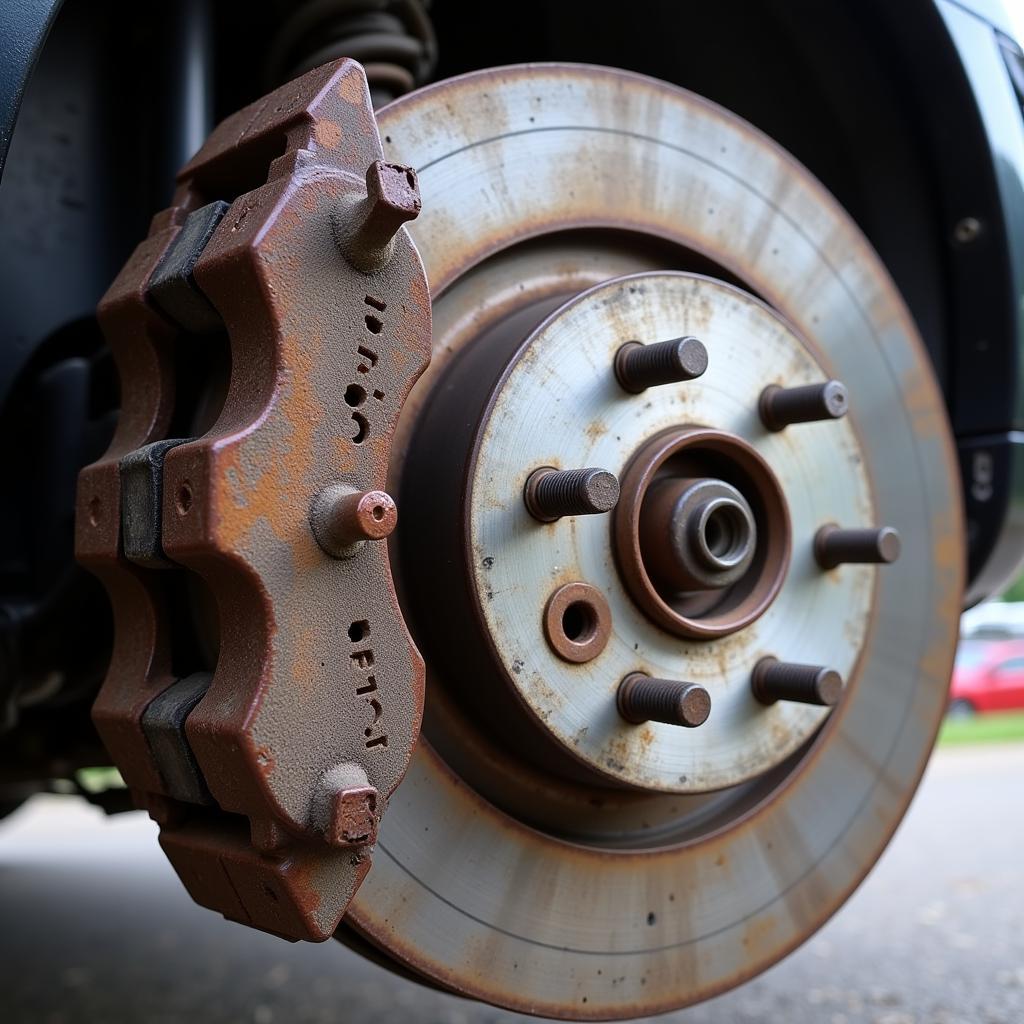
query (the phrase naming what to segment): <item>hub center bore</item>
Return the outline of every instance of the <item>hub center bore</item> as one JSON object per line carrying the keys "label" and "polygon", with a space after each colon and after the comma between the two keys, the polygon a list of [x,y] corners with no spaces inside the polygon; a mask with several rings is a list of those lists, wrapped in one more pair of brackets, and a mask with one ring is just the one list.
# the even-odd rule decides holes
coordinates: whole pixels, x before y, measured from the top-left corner
{"label": "hub center bore", "polygon": [[667,585],[679,591],[725,587],[741,576],[754,557],[757,537],[756,523],[749,504],[736,488],[721,479],[660,480],[641,512],[641,548],[645,565]]}

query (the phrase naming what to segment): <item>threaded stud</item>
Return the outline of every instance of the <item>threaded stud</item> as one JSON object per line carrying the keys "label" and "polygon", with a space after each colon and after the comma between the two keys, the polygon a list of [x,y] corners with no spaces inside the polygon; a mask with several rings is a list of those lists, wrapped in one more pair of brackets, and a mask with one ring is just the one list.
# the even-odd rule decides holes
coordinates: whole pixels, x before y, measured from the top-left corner
{"label": "threaded stud", "polygon": [[632,393],[641,393],[649,387],[686,381],[698,378],[706,371],[708,364],[708,354],[706,348],[697,338],[688,336],[647,345],[636,341],[626,342],[616,353],[613,366],[616,377],[623,389]]}
{"label": "threaded stud", "polygon": [[824,706],[833,706],[838,703],[844,688],[842,677],[835,670],[821,666],[786,663],[771,657],[762,659],[755,667],[751,679],[753,693],[756,699],[766,705],[781,700]]}
{"label": "threaded stud", "polygon": [[791,388],[783,388],[777,385],[770,385],[762,391],[759,401],[759,415],[765,427],[771,431],[779,431],[792,424],[841,418],[846,414],[848,407],[848,395],[845,387],[839,380],[831,380],[824,383]]}
{"label": "threaded stud", "polygon": [[828,571],[842,564],[890,564],[898,559],[901,549],[901,541],[898,531],[891,527],[856,529],[844,529],[831,524],[819,528],[814,540],[814,555],[820,567]]}
{"label": "threaded stud", "polygon": [[632,673],[621,682],[617,692],[617,705],[620,715],[631,724],[641,724],[647,721],[655,721],[692,728],[702,725],[710,715],[711,699],[706,689],[698,684],[653,678],[641,673]]}
{"label": "threaded stud", "polygon": [[534,518],[542,522],[552,522],[566,516],[601,514],[609,512],[617,503],[619,496],[619,483],[615,475],[605,470],[594,468],[561,471],[550,467],[543,467],[534,471],[528,479],[524,491],[524,499],[527,509]]}

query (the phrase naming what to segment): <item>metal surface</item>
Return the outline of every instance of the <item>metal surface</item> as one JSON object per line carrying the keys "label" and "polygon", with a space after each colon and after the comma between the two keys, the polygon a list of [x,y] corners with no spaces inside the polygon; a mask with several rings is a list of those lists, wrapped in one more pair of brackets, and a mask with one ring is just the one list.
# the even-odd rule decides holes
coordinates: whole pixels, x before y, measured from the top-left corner
{"label": "metal surface", "polygon": [[364,541],[384,539],[392,533],[397,525],[398,513],[394,500],[384,491],[359,492],[338,484],[331,484],[317,495],[310,513],[310,524],[317,541],[323,550],[335,557],[355,557]]}
{"label": "metal surface", "polygon": [[[980,217],[977,210],[965,207],[957,212],[980,221],[980,230],[971,242],[953,247],[957,271],[978,294],[992,290],[994,279],[1006,284],[1007,297],[993,308],[991,316],[1002,320],[1000,333],[989,319],[980,320],[963,300],[956,308],[964,336],[964,347],[950,400],[954,409],[964,486],[970,550],[968,606],[1001,590],[1014,578],[1024,557],[1024,454],[1020,429],[1024,421],[1024,323],[1021,312],[1024,278],[1024,91],[1015,87],[1011,72],[1014,61],[1021,62],[1019,49],[993,32],[993,27],[961,5],[942,0],[936,4],[973,94],[981,136],[979,149],[993,160],[992,187],[995,209],[989,218]],[[1005,347],[993,343],[993,338],[1007,336]]]}
{"label": "metal surface", "polygon": [[195,804],[213,804],[201,772],[189,745],[185,732],[185,724],[188,717],[208,690],[212,678],[210,673],[201,672],[177,681],[154,698],[141,716],[141,726],[148,742],[167,794],[175,800]]}
{"label": "metal surface", "polygon": [[64,0],[11,0],[4,4],[0,21],[0,69],[0,178],[2,176],[12,135],[26,85],[38,58],[51,26]]}
{"label": "metal surface", "polygon": [[725,588],[741,579],[753,562],[757,549],[757,526],[751,505],[737,488],[723,480],[704,478],[666,478],[657,481],[648,490],[640,508],[639,543],[644,567],[661,588],[677,594],[688,591]]}
{"label": "metal surface", "polygon": [[[556,310],[523,345],[503,375],[476,433],[465,486],[468,526],[466,566],[481,619],[503,675],[527,710],[577,759],[616,782],[675,792],[714,790],[759,775],[797,750],[822,722],[817,713],[762,715],[750,704],[748,678],[752,665],[776,645],[812,651],[849,674],[856,664],[870,617],[873,571],[856,570],[833,582],[815,570],[809,551],[817,527],[843,512],[870,524],[875,515],[860,448],[851,422],[806,425],[816,436],[790,440],[764,431],[757,418],[757,401],[768,365],[789,380],[813,379],[822,373],[809,352],[783,321],[747,293],[700,276],[668,273],[629,276],[597,286]],[[650,480],[696,477],[695,464],[728,476],[757,511],[760,553],[747,574],[708,607],[705,598],[658,594],[647,579],[639,520]],[[624,481],[612,531],[602,516],[576,520],[570,528],[534,526],[516,497],[533,465],[557,463],[610,466]],[[623,335],[639,328],[656,336],[673,330],[706,338],[712,358],[699,386],[692,382],[638,396],[622,392],[607,370]],[[544,605],[554,572],[561,578],[584,581],[602,592],[611,609],[612,635],[601,656],[583,672],[553,655],[541,641],[536,610]],[[614,711],[616,687],[633,671],[702,683],[714,694],[716,714],[682,744],[672,728],[626,729]],[[788,533],[805,540],[786,581]],[[837,459],[850,468],[828,488],[821,486]],[[777,481],[778,505],[770,504],[760,473]],[[700,641],[732,633],[729,644],[709,651]],[[704,424],[702,428],[673,428],[678,422]]]}
{"label": "metal surface", "polygon": [[824,706],[833,706],[839,702],[844,686],[843,679],[834,669],[813,665],[805,665],[782,662],[774,658],[765,658],[756,665],[752,674],[751,683],[755,697],[763,703],[770,704],[780,700]]}
{"label": "metal surface", "polygon": [[655,721],[692,728],[702,725],[707,719],[711,710],[711,699],[706,689],[698,684],[652,678],[641,673],[634,673],[624,679],[619,686],[616,695],[616,702],[619,713],[628,722],[637,725],[650,721]]}
{"label": "metal surface", "polygon": [[267,61],[267,76],[273,86],[334,59],[345,57],[357,60],[364,66],[375,106],[401,95],[427,80],[437,60],[437,43],[431,21],[421,0],[303,0],[295,4],[283,26],[278,30]]}
{"label": "metal surface", "polygon": [[[667,427],[663,421],[652,437],[632,458],[623,477],[624,496],[615,514],[614,532],[616,562],[630,596],[656,624],[675,635],[695,641],[730,635],[749,626],[765,614],[779,595],[791,563],[792,499],[785,494],[786,474],[780,479],[770,464],[739,431],[759,433],[757,421],[748,415],[749,379],[739,386],[711,396],[682,414],[686,419],[726,427]],[[735,489],[752,512],[756,545],[732,567],[706,571],[691,557],[672,572],[665,572],[665,552],[659,549],[658,536],[671,531],[677,489],[684,502],[694,480],[711,480],[720,499],[730,494],[719,483]],[[787,347],[799,353],[800,341],[781,335],[775,339],[780,358]],[[745,325],[767,338],[777,325],[757,316],[762,322]],[[734,347],[743,347],[743,329],[734,324],[729,332]],[[813,518],[817,510],[804,485],[803,512]],[[869,501],[865,480],[855,482],[856,501]],[[722,593],[701,596],[702,584]],[[824,446],[820,444],[810,449],[819,458]],[[795,455],[796,447],[778,450]],[[794,465],[781,464],[792,475]],[[809,372],[810,363],[795,372]],[[737,502],[734,511],[744,511]],[[847,446],[856,443],[848,436]]]}
{"label": "metal surface", "polygon": [[[374,496],[385,483],[392,428],[407,393],[429,358],[430,305],[421,263],[401,223],[418,204],[414,175],[384,164],[362,68],[345,60],[317,70],[225,120],[181,173],[172,207],[161,214],[101,303],[99,316],[118,363],[125,405],[108,453],[79,476],[76,554],[103,580],[114,606],[116,636],[113,660],[93,712],[97,728],[135,797],[162,825],[161,842],[193,898],[233,919],[294,938],[325,939],[332,933],[369,864],[369,850],[384,801],[402,778],[419,730],[424,670],[398,609],[384,545],[367,544],[343,560],[321,550],[308,519],[316,497],[334,485]],[[142,569],[127,562],[122,549],[121,461],[182,423],[214,421],[203,435],[169,449],[163,457],[160,550],[174,568]],[[176,365],[192,359],[198,375],[221,335],[196,336],[158,315],[147,300],[154,282],[166,298],[165,281],[178,298],[198,288],[226,330],[232,372],[221,396],[214,378],[206,395],[191,396]],[[163,756],[189,756],[219,811],[198,815],[147,739],[145,716],[167,694],[160,712],[176,730],[177,744],[159,746]],[[176,678],[212,670],[210,688],[188,712],[171,698]],[[212,227],[205,215],[195,238],[188,238],[190,215],[221,197],[232,205]],[[393,521],[382,498],[367,509],[375,532]],[[164,274],[166,254],[184,237],[174,273]]]}
{"label": "metal surface", "polygon": [[891,564],[898,559],[901,549],[901,540],[898,532],[890,527],[871,529],[846,529],[830,524],[819,529],[814,539],[814,551],[817,562],[823,568],[829,570],[846,563],[861,564],[868,563]]}
{"label": "metal surface", "polygon": [[581,664],[591,661],[602,653],[610,638],[613,624],[608,603],[601,591],[587,583],[573,582],[558,587],[544,605],[543,633],[554,653],[564,661],[574,664]]}
{"label": "metal surface", "polygon": [[778,431],[792,424],[819,421],[839,418],[845,415],[848,407],[847,391],[839,381],[832,380],[820,385],[810,385],[783,388],[776,385],[769,385],[762,393],[759,400],[759,413],[763,423],[769,430]]}
{"label": "metal surface", "polygon": [[628,342],[616,352],[613,365],[616,377],[622,387],[633,393],[639,393],[649,387],[696,379],[707,370],[708,356],[705,346],[696,338],[686,337],[647,345],[637,342]]}
{"label": "metal surface", "polygon": [[[461,342],[481,335],[490,313],[524,289],[552,304],[559,282],[586,280],[591,268],[643,263],[645,256],[618,259],[615,242],[599,242],[593,265],[580,244],[571,264],[544,263],[544,248],[526,240],[579,227],[619,230],[624,253],[641,232],[679,245],[666,266],[686,266],[686,251],[709,257],[772,304],[814,351],[803,382],[787,372],[784,386],[838,376],[851,391],[851,415],[842,423],[812,424],[758,441],[791,448],[800,466],[812,431],[826,431],[834,447],[855,428],[862,469],[834,456],[829,488],[866,474],[874,522],[892,523],[907,538],[903,558],[893,567],[848,566],[834,576],[841,587],[859,578],[863,612],[850,620],[864,628],[849,693],[804,756],[791,760],[784,785],[714,799],[676,797],[674,814],[687,838],[658,840],[636,821],[633,847],[611,851],[597,842],[566,842],[555,825],[527,828],[476,793],[471,772],[476,752],[487,758],[471,727],[453,728],[458,716],[439,680],[427,736],[446,751],[447,766],[429,743],[422,743],[382,825],[375,864],[348,911],[349,923],[395,959],[456,991],[535,1013],[568,1017],[627,1017],[693,1002],[750,977],[794,947],[852,892],[891,834],[908,803],[942,715],[962,581],[962,540],[955,467],[940,398],[912,323],[883,269],[845,215],[799,167],[752,129],[693,96],[632,76],[581,68],[519,68],[471,75],[407,98],[381,115],[392,158],[418,167],[425,213],[413,228],[434,295],[439,374]],[[608,790],[600,806],[566,801],[564,819],[582,832],[628,816],[627,806]],[[787,585],[822,576],[810,551],[819,520],[801,531]],[[407,439],[437,373],[412,396],[398,436]],[[805,650],[826,639],[808,618],[790,624]],[[736,374],[759,354],[748,331],[741,357],[726,361]],[[502,800],[512,801],[531,776],[506,773]],[[532,803],[544,807],[559,798],[554,787],[536,786]],[[847,523],[855,498],[843,498],[827,520]],[[748,381],[754,398],[776,374],[762,372]],[[493,578],[490,606],[514,593]],[[718,718],[718,700],[711,718],[685,738],[698,741]],[[464,640],[452,632],[430,643],[460,649]],[[655,810],[667,824],[673,812],[645,800],[635,806]],[[569,241],[551,245],[549,257],[574,251]],[[504,487],[499,500],[516,504],[517,489]],[[625,338],[677,336],[635,331]],[[611,346],[599,362],[608,378]],[[736,307],[765,309],[744,296]],[[501,286],[488,299],[484,281]],[[754,628],[767,629],[770,609]],[[850,641],[833,636],[829,650]],[[866,607],[876,608],[868,631]]]}
{"label": "metal surface", "polygon": [[565,516],[604,514],[614,508],[619,496],[619,483],[613,474],[601,469],[559,470],[552,467],[542,467],[529,475],[523,489],[524,502],[530,515],[541,522],[553,522]]}

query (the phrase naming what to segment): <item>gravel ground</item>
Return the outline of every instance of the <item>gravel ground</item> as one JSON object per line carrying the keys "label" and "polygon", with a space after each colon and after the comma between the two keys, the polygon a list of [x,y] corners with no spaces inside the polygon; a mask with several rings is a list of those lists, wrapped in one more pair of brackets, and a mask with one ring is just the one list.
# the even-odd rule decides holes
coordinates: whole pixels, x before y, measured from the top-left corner
{"label": "gravel ground", "polygon": [[[0,827],[0,1019],[6,1024],[61,1024],[123,1022],[210,1024],[401,1021],[405,1024],[505,1024],[528,1019],[446,996],[394,977],[331,943],[320,946],[290,945],[227,923],[190,904],[155,844],[153,825],[137,813],[110,819],[72,798],[37,797]],[[749,985],[708,1003],[657,1020],[688,1024],[1022,1024],[1024,1017],[1024,745],[939,751],[904,825],[876,870],[838,915],[799,951]]]}

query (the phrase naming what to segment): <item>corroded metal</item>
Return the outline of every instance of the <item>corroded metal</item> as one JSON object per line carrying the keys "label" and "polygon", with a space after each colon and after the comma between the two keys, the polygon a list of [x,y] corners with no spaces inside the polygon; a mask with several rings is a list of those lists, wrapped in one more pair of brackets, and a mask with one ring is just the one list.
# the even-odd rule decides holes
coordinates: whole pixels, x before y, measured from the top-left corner
{"label": "corroded metal", "polygon": [[764,658],[756,665],[751,676],[751,684],[754,695],[760,703],[771,704],[779,700],[824,706],[833,706],[838,703],[843,691],[843,680],[840,674],[828,666],[808,665],[782,662],[774,658]]}
{"label": "corroded metal", "polygon": [[[422,266],[402,223],[419,209],[414,173],[383,159],[363,71],[352,61],[338,61],[310,73],[224,121],[179,176],[177,192],[100,304],[99,318],[117,360],[124,399],[118,430],[107,454],[80,474],[77,514],[77,556],[104,581],[115,609],[116,639],[112,663],[93,712],[97,728],[137,800],[162,822],[161,842],[194,898],[230,918],[294,938],[322,940],[331,934],[368,868],[377,817],[405,771],[418,735],[424,671],[398,608],[384,545],[366,544],[346,559],[334,558],[318,544],[308,519],[316,497],[337,486],[364,497],[340,511],[340,533],[353,543],[394,522],[383,493],[392,431],[406,395],[430,356],[430,302]],[[175,362],[185,358],[188,326],[162,319],[147,301],[149,283],[191,216],[217,199],[232,204],[188,252],[176,289],[196,289],[229,340],[231,371],[215,422],[200,436],[171,448],[162,459],[161,555],[169,565],[158,572],[130,565],[123,556],[120,463],[130,453],[165,437],[171,423],[191,415],[175,389]],[[168,783],[141,728],[144,711],[176,678],[175,662],[187,656],[215,667],[209,689],[188,714],[178,740],[192,755],[217,809],[199,816]],[[170,621],[177,605],[177,621],[199,620],[202,638],[191,655]],[[206,591],[217,614],[184,596]]]}
{"label": "corroded metal", "polygon": [[[784,470],[788,478],[795,468],[784,458],[775,458],[772,464],[740,434],[705,428],[670,428],[655,435],[635,452],[622,478],[623,495],[614,515],[615,552],[624,583],[635,601],[656,624],[680,636],[697,639],[721,638],[745,628],[765,614],[778,596],[790,565],[792,491],[788,501],[777,474]],[[688,521],[678,521],[679,502],[696,504],[699,517],[703,504],[699,491],[693,495],[694,479],[706,479],[720,467],[727,467],[743,505],[734,500],[736,513],[753,521],[753,543],[740,544],[735,565],[705,569],[692,546]],[[724,591],[711,602],[679,599],[679,592],[699,591],[706,587]],[[657,538],[680,534],[673,559]],[[866,504],[866,484],[860,479],[854,484],[858,502]],[[815,454],[824,472],[830,452],[820,448]],[[720,499],[729,493],[711,488]],[[813,602],[821,596],[803,595]]]}
{"label": "corroded metal", "polygon": [[608,642],[613,625],[610,609],[602,591],[586,583],[574,582],[560,586],[551,596],[544,607],[543,630],[548,643],[561,659],[574,664],[582,664],[593,660],[603,651]]}
{"label": "corroded metal", "polygon": [[641,673],[633,673],[626,677],[618,687],[616,701],[620,715],[631,724],[642,724],[648,721],[654,721],[691,728],[703,725],[711,712],[711,698],[706,689],[698,684],[671,680],[656,679]]}
{"label": "corroded metal", "polygon": [[317,540],[323,550],[335,557],[355,557],[364,541],[385,539],[392,533],[397,525],[398,511],[394,499],[384,491],[376,490],[361,492],[341,484],[331,484],[317,495],[309,515],[310,525]]}
{"label": "corroded metal", "polygon": [[643,501],[639,521],[640,543],[644,565],[669,593],[725,588],[741,579],[750,567],[757,553],[758,533],[754,514],[748,501],[736,487],[722,480],[710,478],[663,477],[652,485]]}
{"label": "corroded metal", "polygon": [[[824,583],[858,582],[850,591],[868,612],[820,618],[813,603],[791,629],[811,648],[837,649],[849,624],[862,630],[846,696],[804,755],[733,794],[653,794],[557,780],[493,741],[449,685],[446,668],[469,657],[465,635],[442,629],[422,634],[433,670],[426,734],[407,779],[390,800],[373,868],[351,905],[347,921],[374,946],[434,983],[520,1011],[566,1018],[629,1018],[668,1010],[721,992],[770,966],[822,924],[858,884],[893,832],[913,792],[943,713],[962,587],[963,543],[955,464],[942,402],[916,329],[877,258],[832,198],[774,144],[718,107],[648,79],[597,69],[534,66],[477,73],[403,99],[380,115],[391,158],[418,167],[425,211],[412,228],[435,296],[435,365],[416,389],[400,425],[395,475],[405,478],[407,449],[438,382],[489,328],[535,302],[541,309],[527,331],[568,296],[614,276],[682,266],[694,251],[768,301],[821,362],[856,394],[872,395],[870,418],[850,412],[875,507],[851,516],[845,456],[833,455],[827,486],[804,470],[803,435],[844,436],[845,424],[768,434],[756,416],[757,396],[768,379],[811,384],[823,375],[795,378],[789,363],[747,376],[753,334],[736,358],[723,357],[694,306],[694,327],[627,323],[599,365],[624,406],[584,441],[596,455],[634,415],[666,428],[702,421],[702,386],[653,389],[639,401],[620,390],[608,366],[623,338],[675,337],[687,330],[707,341],[712,356],[703,385],[723,361],[751,399],[731,405],[737,426],[770,458],[790,452],[795,492],[805,485],[822,505],[799,509],[786,588],[822,578],[810,548],[822,522],[916,524],[893,571],[851,565]],[[644,629],[639,667],[663,678],[710,680],[735,673],[751,716],[781,721],[788,707],[755,705],[740,633],[719,642],[680,641],[633,610],[630,628]],[[514,492],[504,485],[495,499],[514,508],[531,532],[563,534],[544,571],[569,576],[574,549],[599,551],[600,517],[575,521],[573,530],[537,530]],[[478,573],[481,611],[446,592],[446,614],[498,615],[509,608],[493,553],[467,546],[466,560]],[[715,709],[705,726],[685,732],[659,725],[633,727],[639,753],[657,727],[689,745],[730,715],[714,689]],[[616,600],[613,638],[596,662],[564,669],[579,676],[578,694],[589,701],[595,668],[615,651],[621,623]],[[541,690],[547,677],[528,663],[538,652],[510,644],[512,675]],[[582,744],[619,716],[603,694],[604,717],[592,714],[568,736]],[[606,564],[595,555],[580,577],[604,589]],[[403,587],[428,571],[422,546],[419,570],[403,562]],[[536,465],[552,463],[565,438],[550,438]],[[785,629],[769,610],[750,630]],[[686,669],[661,669],[670,648]],[[670,253],[638,240],[671,240]],[[569,465],[617,465],[576,457]],[[672,404],[643,408],[664,392]],[[404,488],[391,484],[408,518]],[[597,228],[603,233],[573,236],[572,228]],[[515,586],[531,579],[520,563]],[[477,687],[495,682],[484,667]],[[789,705],[819,717],[824,709]]]}
{"label": "corroded metal", "polygon": [[530,474],[523,491],[526,507],[533,517],[542,522],[553,522],[565,516],[604,514],[614,508],[619,496],[619,483],[613,474],[601,469],[557,470],[552,467],[543,467]]}
{"label": "corroded metal", "polygon": [[628,342],[616,352],[613,363],[616,379],[625,390],[638,394],[653,386],[695,380],[707,370],[708,354],[703,344],[692,336],[645,345],[638,342]]}
{"label": "corroded metal", "polygon": [[[214,545],[228,528],[207,514],[211,495],[242,494],[248,503],[225,511],[259,540],[292,539],[296,556],[274,563],[326,576],[331,592],[303,593],[303,640],[327,625],[356,668],[330,676],[335,685],[367,672],[397,695],[391,648],[377,649],[374,617],[356,618],[346,590],[362,566],[381,564],[384,544],[367,542],[354,559],[334,559],[318,545],[308,513],[331,484],[397,494],[404,518],[394,542],[417,637],[430,646],[431,697],[425,734],[403,785],[393,792],[347,750],[309,778],[304,831],[263,803],[247,822],[245,798],[280,784],[270,761],[267,785],[253,787],[246,757],[290,747],[291,735],[258,748],[243,727],[219,736],[226,762],[214,796],[243,813],[200,818],[169,797],[137,741],[136,720],[109,710],[174,682],[163,592],[152,582],[181,570],[153,572],[118,562],[107,516],[118,508],[116,491],[81,491],[78,542],[107,581],[118,611],[118,647],[98,721],[131,770],[130,781],[163,824],[161,841],[199,901],[287,935],[323,933],[334,909],[348,902],[347,923],[377,950],[438,985],[517,1010],[564,1018],[626,1018],[668,1010],[718,993],[774,963],[823,922],[857,885],[904,813],[942,715],[962,584],[963,541],[948,425],[920,338],[878,260],[830,197],[774,145],[715,106],[651,80],[592,68],[532,67],[473,74],[409,97],[381,115],[391,163],[417,167],[424,214],[409,228],[425,260],[438,323],[435,367],[404,404],[390,478],[358,474],[357,440],[375,439],[370,386],[335,376],[324,416],[351,429],[335,447],[334,473],[309,479],[310,409],[253,477],[250,461],[177,475],[164,489],[164,517],[205,523],[185,540],[168,536],[170,561],[195,565],[229,617],[219,638],[253,624],[249,650],[266,653],[270,596],[247,589],[268,564],[253,557],[230,588],[221,573],[239,560]],[[531,466],[605,466],[618,475],[649,439],[698,424],[739,437],[776,473],[793,525],[792,558],[774,603],[744,629],[722,636],[682,637],[644,610],[622,581],[601,516],[539,529],[520,499]],[[133,300],[106,317],[135,333],[119,345],[123,372],[153,384],[128,397],[126,451],[169,434],[172,330],[142,303],[146,274],[124,281]],[[292,346],[269,330],[261,359],[235,360],[262,400],[240,398],[236,378],[212,438],[229,441],[264,422],[252,413],[315,364],[334,323],[375,335],[393,328],[373,302],[361,322],[344,321],[344,304]],[[765,432],[756,410],[766,379],[813,385],[827,370],[873,400],[872,414],[820,429]],[[701,385],[625,394],[609,368],[624,338],[676,337],[686,331],[707,339],[713,356]],[[660,679],[692,680],[714,693],[715,712],[699,730],[623,723],[615,708],[617,681],[638,669]],[[838,652],[849,693],[835,710],[785,701],[761,707],[749,689],[752,661],[777,649],[819,665]],[[600,655],[583,663],[561,659],[544,638],[546,601],[562,586],[586,581],[607,599],[614,626]],[[814,530],[833,520],[851,527],[914,522],[900,564],[883,573],[858,564],[826,577],[813,560]],[[320,690],[313,643],[277,699],[312,690],[302,718],[285,723],[311,751],[349,727],[353,705]],[[248,303],[277,302],[280,266],[251,260],[234,297],[203,254],[195,278],[235,338]],[[487,388],[464,375],[462,426],[426,448],[417,439],[464,355],[489,349]],[[568,333],[550,365],[504,376],[518,347],[554,310]],[[575,295],[620,275],[611,307],[593,321],[616,329],[594,338],[570,314]],[[216,675],[237,692],[238,714],[266,715],[260,682],[225,675],[242,648],[221,646]],[[336,278],[354,269],[337,211],[361,206],[333,196],[318,252],[337,251]],[[290,129],[305,141],[289,158],[296,173],[335,131],[304,118]],[[553,398],[562,398],[561,430],[542,423],[520,435],[532,448],[512,451],[510,427],[527,418],[551,419]],[[697,275],[650,273],[688,267],[695,252],[702,275],[717,264],[748,292]],[[448,497],[425,518],[405,500],[413,485]],[[272,217],[241,197],[222,224]],[[358,190],[380,150],[352,159],[353,195]],[[371,343],[359,356],[355,373],[372,374],[382,355]],[[401,230],[380,280],[391,282],[406,239]],[[235,178],[210,170],[201,202]],[[714,600],[681,611],[714,620]],[[458,561],[451,587],[434,569]],[[476,433],[483,417],[504,448]],[[223,684],[213,710],[234,710]],[[764,509],[748,497],[760,536]],[[218,764],[210,741],[200,769]],[[365,853],[379,828],[372,872]],[[500,376],[506,400],[490,402]],[[273,514],[284,494],[290,516]]]}
{"label": "corroded metal", "polygon": [[837,419],[845,416],[848,408],[848,399],[845,386],[838,380],[830,380],[825,383],[782,388],[778,385],[768,385],[760,395],[758,410],[762,421],[766,428],[772,431],[780,431],[791,424]]}

